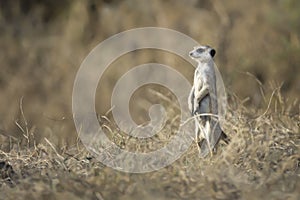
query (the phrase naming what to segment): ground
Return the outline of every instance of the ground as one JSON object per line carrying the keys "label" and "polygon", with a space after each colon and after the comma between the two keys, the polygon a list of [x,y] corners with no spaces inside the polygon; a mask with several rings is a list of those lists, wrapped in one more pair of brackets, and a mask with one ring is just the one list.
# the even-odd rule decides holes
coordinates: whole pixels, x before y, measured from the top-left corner
{"label": "ground", "polygon": [[299,115],[289,115],[281,111],[274,112],[270,109],[262,110],[260,115],[254,116],[257,111],[241,106],[229,112],[228,135],[231,143],[220,142],[216,154],[204,159],[199,158],[196,145],[192,144],[186,153],[171,165],[157,171],[140,174],[124,173],[107,167],[90,155],[83,145],[78,141],[76,145],[58,149],[47,139],[40,144],[29,147],[25,144],[21,144],[13,138],[8,138],[6,142],[11,144],[9,152],[1,151],[0,155],[1,179],[1,199],[64,199],[68,198],[79,199],[193,199],[300,199],[300,158],[299,147],[300,143],[299,124]]}

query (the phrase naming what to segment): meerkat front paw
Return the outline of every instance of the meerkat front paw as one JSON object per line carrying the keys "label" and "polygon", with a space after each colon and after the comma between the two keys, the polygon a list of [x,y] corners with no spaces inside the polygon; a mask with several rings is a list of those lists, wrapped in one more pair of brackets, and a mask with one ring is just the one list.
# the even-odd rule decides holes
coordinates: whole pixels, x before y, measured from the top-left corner
{"label": "meerkat front paw", "polygon": [[194,106],[193,109],[193,113],[191,114],[195,115],[199,114],[199,106]]}

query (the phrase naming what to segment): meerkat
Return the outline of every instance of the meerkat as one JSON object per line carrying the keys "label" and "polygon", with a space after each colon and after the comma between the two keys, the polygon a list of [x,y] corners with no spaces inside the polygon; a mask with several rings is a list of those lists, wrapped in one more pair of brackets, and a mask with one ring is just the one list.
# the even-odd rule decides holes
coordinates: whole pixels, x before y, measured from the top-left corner
{"label": "meerkat", "polygon": [[[227,137],[225,133],[221,129],[218,119],[218,106],[216,84],[216,76],[215,74],[213,57],[215,56],[216,52],[214,49],[208,46],[199,46],[193,48],[195,49],[188,53],[191,58],[198,62],[198,66],[195,71],[194,76],[194,80],[192,88],[188,99],[188,103],[189,109],[194,117],[195,121],[195,127],[196,141],[198,146],[199,152],[201,157],[205,157],[214,150],[215,146],[221,138],[226,139]],[[200,143],[199,140],[199,135],[200,137]]]}

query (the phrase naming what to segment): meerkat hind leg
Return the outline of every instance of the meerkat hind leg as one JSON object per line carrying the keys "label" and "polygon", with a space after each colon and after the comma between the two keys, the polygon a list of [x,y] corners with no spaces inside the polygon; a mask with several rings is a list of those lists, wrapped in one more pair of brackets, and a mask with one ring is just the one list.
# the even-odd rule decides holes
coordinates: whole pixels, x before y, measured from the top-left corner
{"label": "meerkat hind leg", "polygon": [[209,153],[210,152],[209,149],[208,143],[206,139],[205,138],[201,138],[203,139],[198,143],[200,150],[200,157],[202,158],[206,157]]}
{"label": "meerkat hind leg", "polygon": [[208,119],[205,123],[205,137],[208,144],[208,149],[212,157],[213,150],[213,147],[210,143],[210,135],[213,134],[211,128],[211,124],[209,120]]}
{"label": "meerkat hind leg", "polygon": [[199,140],[200,131],[202,131],[201,128],[201,126],[198,120],[195,120],[195,139],[199,153],[200,155],[201,151],[199,144],[200,143]]}
{"label": "meerkat hind leg", "polygon": [[[203,126],[201,122],[201,119],[197,117],[195,121],[195,130],[196,136],[195,134],[195,139],[199,153],[199,155],[202,159],[203,158],[210,152],[206,150],[210,149],[208,148],[208,144],[205,137],[205,131]],[[199,142],[199,138],[200,136],[200,140]]]}
{"label": "meerkat hind leg", "polygon": [[210,147],[208,140],[209,138],[208,137],[210,133],[210,125],[209,121],[207,121],[205,122],[205,126],[204,128],[203,126],[201,131],[203,136],[202,137],[202,138],[198,144],[200,147],[200,157],[204,158],[205,157],[210,153],[212,153],[212,149]]}

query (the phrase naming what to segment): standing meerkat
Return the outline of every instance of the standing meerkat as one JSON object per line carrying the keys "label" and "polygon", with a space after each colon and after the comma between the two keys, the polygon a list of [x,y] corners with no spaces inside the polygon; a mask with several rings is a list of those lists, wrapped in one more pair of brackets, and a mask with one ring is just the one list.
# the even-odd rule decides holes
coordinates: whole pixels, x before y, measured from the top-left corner
{"label": "standing meerkat", "polygon": [[[225,134],[222,130],[219,123],[218,118],[218,105],[216,85],[216,76],[215,74],[213,57],[215,56],[216,52],[214,49],[208,46],[199,46],[194,48],[189,54],[190,57],[198,62],[198,66],[195,71],[194,76],[194,81],[192,89],[189,96],[188,101],[189,108],[192,114],[195,118],[195,127],[196,141],[200,152],[200,156],[203,157],[207,156],[212,151],[221,137],[227,138]],[[200,137],[200,143],[199,140],[199,135]]]}

